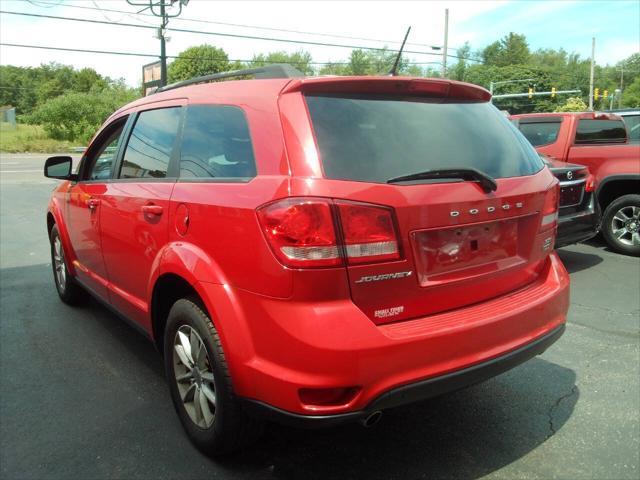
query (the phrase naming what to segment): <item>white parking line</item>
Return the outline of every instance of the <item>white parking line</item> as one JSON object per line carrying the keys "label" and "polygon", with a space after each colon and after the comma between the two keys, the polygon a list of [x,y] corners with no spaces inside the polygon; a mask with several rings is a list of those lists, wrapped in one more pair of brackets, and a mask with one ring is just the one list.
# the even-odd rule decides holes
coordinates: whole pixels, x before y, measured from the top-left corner
{"label": "white parking line", "polygon": [[0,174],[3,173],[31,173],[38,172],[42,173],[44,171],[41,169],[37,169],[39,170],[0,170]]}

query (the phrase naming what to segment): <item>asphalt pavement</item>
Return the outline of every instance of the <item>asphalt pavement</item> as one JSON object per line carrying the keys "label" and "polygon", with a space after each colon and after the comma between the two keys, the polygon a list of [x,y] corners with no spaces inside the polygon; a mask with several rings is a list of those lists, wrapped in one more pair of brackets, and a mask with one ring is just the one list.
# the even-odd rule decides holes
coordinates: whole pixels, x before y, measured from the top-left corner
{"label": "asphalt pavement", "polygon": [[53,284],[45,222],[47,198],[57,182],[42,178],[44,155],[0,154],[0,474],[1,478],[76,479],[194,478],[227,479],[384,479],[485,478],[640,479],[640,259],[614,254],[598,241],[563,249],[559,252],[572,278],[572,298],[566,334],[541,356],[487,382],[450,395],[386,412],[378,426],[370,429],[349,425],[327,430],[307,431],[271,425],[257,445],[224,460],[210,460],[191,447],[172,408],[160,358],[148,341],[93,300],[75,309],[60,303]]}

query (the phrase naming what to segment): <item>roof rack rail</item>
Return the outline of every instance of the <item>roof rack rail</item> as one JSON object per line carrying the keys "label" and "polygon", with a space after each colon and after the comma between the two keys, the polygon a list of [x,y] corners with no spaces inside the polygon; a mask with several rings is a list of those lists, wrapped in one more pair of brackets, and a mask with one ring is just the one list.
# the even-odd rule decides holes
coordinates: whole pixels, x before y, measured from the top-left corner
{"label": "roof rack rail", "polygon": [[287,64],[271,64],[262,67],[224,72],[197,77],[167,85],[159,88],[154,93],[162,92],[190,85],[212,82],[225,79],[239,77],[252,76],[256,79],[266,79],[289,78],[303,77],[305,76],[302,72]]}

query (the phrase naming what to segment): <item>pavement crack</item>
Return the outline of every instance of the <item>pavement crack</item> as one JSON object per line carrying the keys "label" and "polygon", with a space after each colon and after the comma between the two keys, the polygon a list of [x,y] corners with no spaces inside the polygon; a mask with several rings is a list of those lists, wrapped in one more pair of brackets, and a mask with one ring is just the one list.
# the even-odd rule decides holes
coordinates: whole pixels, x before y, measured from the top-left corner
{"label": "pavement crack", "polygon": [[550,433],[547,437],[547,439],[555,435],[556,431],[553,418],[555,410],[558,408],[562,401],[572,396],[576,395],[578,390],[578,386],[574,384],[571,391],[559,397],[549,409],[547,413]]}

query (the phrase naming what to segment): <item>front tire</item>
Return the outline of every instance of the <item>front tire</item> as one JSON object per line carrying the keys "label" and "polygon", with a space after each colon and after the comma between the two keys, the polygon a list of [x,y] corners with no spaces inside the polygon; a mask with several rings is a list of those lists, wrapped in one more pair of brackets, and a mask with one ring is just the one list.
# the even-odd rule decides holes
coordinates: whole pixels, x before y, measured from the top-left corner
{"label": "front tire", "polygon": [[51,261],[56,289],[61,300],[65,303],[71,305],[77,305],[84,297],[81,287],[77,284],[69,271],[62,242],[57,225],[54,225],[50,233],[51,257]]}
{"label": "front tire", "polygon": [[255,440],[262,433],[262,423],[245,415],[233,391],[229,372],[218,333],[210,319],[195,299],[180,299],[171,308],[166,325],[164,341],[164,357],[166,374],[174,406],[184,428],[193,444],[204,453],[213,456],[235,452]]}
{"label": "front tire", "polygon": [[628,194],[620,197],[613,201],[606,209],[603,215],[602,222],[602,233],[608,245],[615,251],[619,253],[636,256],[640,256],[640,195],[632,194]]}

